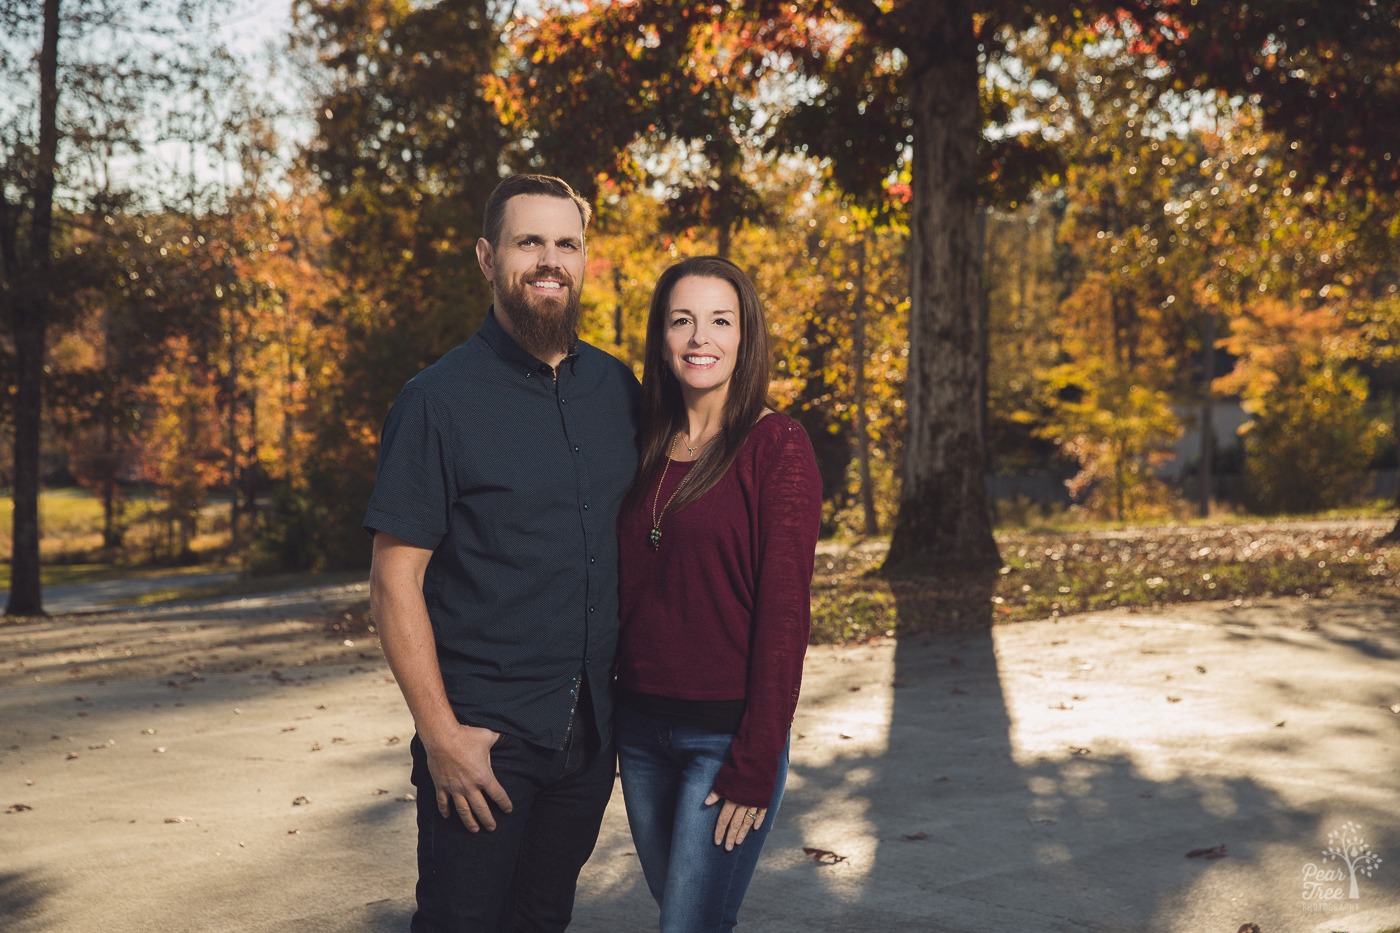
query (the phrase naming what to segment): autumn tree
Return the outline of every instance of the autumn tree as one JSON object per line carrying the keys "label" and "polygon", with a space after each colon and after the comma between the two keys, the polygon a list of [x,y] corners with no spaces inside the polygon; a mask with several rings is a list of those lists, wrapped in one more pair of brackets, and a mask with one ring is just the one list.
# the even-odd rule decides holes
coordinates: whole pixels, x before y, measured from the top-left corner
{"label": "autumn tree", "polygon": [[[14,541],[8,614],[41,614],[38,505],[46,358],[52,333],[80,303],[61,299],[65,291],[86,280],[84,256],[72,248],[67,217],[107,216],[122,204],[112,197],[132,191],[142,170],[160,157],[149,144],[162,139],[173,114],[187,112],[223,59],[198,26],[207,11],[181,3],[124,3],[119,0],[45,0],[41,3],[0,1],[0,67],[10,92],[0,104],[0,290],[5,306],[6,391],[13,397],[14,443]],[[103,175],[121,159],[123,180]]]}
{"label": "autumn tree", "polygon": [[[660,0],[644,4],[591,0],[556,14],[517,18],[509,34],[516,54],[494,93],[504,119],[528,129],[529,135],[510,151],[513,162],[564,176],[592,195],[600,175],[614,188],[664,190],[663,229],[674,233],[701,226],[714,231],[714,252],[729,257],[734,235],[742,225],[775,219],[758,182],[762,154],[774,135],[773,102],[793,94],[797,85],[791,62],[794,51],[824,40],[805,18],[727,4],[722,15],[687,0]],[[587,127],[586,144],[579,139],[579,127]]]}
{"label": "autumn tree", "polygon": [[[684,14],[672,4],[588,4],[587,10],[625,8],[631,23],[650,14],[637,35],[657,37],[635,54],[666,62],[660,37],[693,28],[696,16],[741,36],[746,24],[816,20],[828,28],[812,32],[824,40],[786,48],[791,59],[812,82],[796,107],[780,116],[772,144],[829,159],[831,175],[844,190],[878,199],[902,170],[912,179],[908,412],[901,505],[888,559],[890,569],[928,570],[947,565],[994,567],[999,561],[986,508],[982,403],[985,381],[981,212],[990,183],[1034,173],[1041,149],[1011,131],[1017,114],[984,104],[980,66],[1000,61],[1006,42],[1035,24],[1061,34],[1099,22],[1134,25],[1142,42],[1183,86],[1233,82],[1282,105],[1268,112],[1285,123],[1296,82],[1280,62],[1334,61],[1347,39],[1380,24],[1381,40],[1365,39],[1369,63],[1383,61],[1395,29],[1378,9],[1357,0],[1341,9],[1320,0],[1303,5],[1315,16],[1294,18],[1298,4],[1263,4],[1221,17],[1205,5],[1147,2],[1133,4],[973,2],[924,3],[920,0],[875,4],[857,0],[809,0],[797,3],[766,1],[710,5]],[[1334,69],[1313,68],[1309,88],[1353,102],[1371,96],[1341,79],[1358,74],[1349,61]],[[612,81],[627,73],[601,51],[589,56],[578,80]],[[651,114],[674,102],[653,94]],[[995,132],[984,132],[987,119],[1001,120]],[[1383,137],[1374,133],[1365,143],[1379,145]]]}
{"label": "autumn tree", "polygon": [[1379,438],[1377,420],[1368,403],[1370,388],[1360,367],[1385,355],[1385,276],[1379,270],[1377,199],[1324,176],[1308,173],[1284,138],[1264,130],[1260,113],[1250,106],[1233,107],[1201,135],[1207,149],[1198,169],[1203,183],[1178,205],[1176,220],[1182,237],[1204,258],[1194,287],[1200,301],[1216,309],[1221,320],[1221,346],[1238,359],[1233,371],[1216,380],[1217,391],[1237,393],[1254,419],[1245,430],[1247,504],[1264,511],[1299,511],[1340,504],[1355,496],[1361,470],[1368,464]]}
{"label": "autumn tree", "polygon": [[[1349,315],[1362,332],[1361,345],[1366,351],[1364,363],[1373,374],[1372,385],[1387,397],[1390,417],[1389,438],[1394,460],[1400,465],[1400,279],[1387,263],[1357,280],[1358,300],[1347,301]],[[1400,542],[1400,518],[1385,536],[1385,540]],[[1395,508],[1400,511],[1400,474],[1391,497]],[[1400,212],[1391,209],[1386,213],[1391,217],[1400,216]],[[1389,249],[1386,255],[1394,255]]]}
{"label": "autumn tree", "polygon": [[1053,457],[1054,446],[1033,436],[1045,413],[1039,403],[1041,375],[1061,359],[1056,341],[1048,337],[1053,333],[1059,305],[1072,286],[1068,246],[1060,242],[1057,235],[1065,212],[1064,193],[1050,184],[1020,205],[989,211],[986,250],[988,322],[988,444],[993,472],[1044,469]]}
{"label": "autumn tree", "polygon": [[[294,172],[288,177],[284,191],[254,203],[244,222],[260,232],[259,247],[244,254],[241,277],[250,294],[248,336],[251,362],[246,390],[249,394],[246,464],[270,490],[270,506],[257,526],[244,565],[257,572],[315,568],[324,558],[324,528],[349,522],[357,502],[330,503],[315,488],[336,465],[323,460],[328,434],[341,409],[342,361],[349,357],[349,335],[338,319],[348,285],[332,256],[333,233],[326,218],[325,196],[307,176]],[[373,444],[373,437],[364,437],[359,444]]]}
{"label": "autumn tree", "polygon": [[485,201],[499,179],[507,131],[484,92],[505,51],[499,40],[506,4],[488,0],[426,5],[377,0],[348,4],[326,0],[298,0],[292,7],[298,45],[317,60],[317,128],[304,154],[325,195],[324,216],[333,234],[327,251],[339,289],[322,310],[328,325],[344,328],[344,357],[327,363],[337,370],[311,413],[315,420],[305,500],[290,506],[277,520],[303,527],[315,566],[359,566],[368,560],[368,549],[358,525],[373,482],[375,449],[382,420],[397,390],[413,373],[473,333],[484,316],[490,295],[473,258]]}
{"label": "autumn tree", "polygon": [[[52,268],[53,216],[58,167],[58,128],[60,0],[44,0],[39,27],[37,96],[31,113],[6,121],[4,142],[4,178],[0,186],[0,268],[3,272],[3,291],[9,319],[13,381],[5,389],[13,392],[14,434],[12,579],[6,614],[29,615],[43,612],[39,575],[39,460],[43,372],[50,308],[47,279]],[[2,11],[5,24],[34,26],[30,15],[8,6]]]}
{"label": "autumn tree", "polygon": [[67,453],[68,470],[80,484],[92,490],[103,504],[103,547],[113,554],[123,545],[123,483],[139,473],[147,385],[160,363],[164,342],[175,330],[189,325],[183,309],[188,281],[182,273],[187,251],[179,241],[189,242],[188,227],[173,215],[104,214],[72,218],[70,235],[74,251],[86,257],[82,267],[88,286],[75,296],[79,308],[75,322],[56,337],[50,355],[50,402],[47,406]]}
{"label": "autumn tree", "polygon": [[1014,45],[1019,65],[1056,89],[1044,111],[1045,123],[1060,141],[1067,166],[1059,191],[1065,202],[1058,235],[1071,262],[1064,284],[1067,292],[1050,324],[1061,357],[1045,367],[1041,401],[1046,418],[1036,433],[1056,441],[1081,467],[1069,485],[1082,504],[1120,520],[1163,513],[1171,494],[1159,475],[1182,431],[1182,416],[1202,380],[1185,362],[1199,355],[1201,342],[1191,288],[1198,255],[1185,249],[1170,209],[1201,184],[1192,167],[1200,158],[1202,148],[1180,115],[1191,102],[1172,97],[1164,69],[1117,29],[1102,25],[1059,40],[1038,29]]}
{"label": "autumn tree", "polygon": [[904,255],[909,241],[900,211],[872,212],[814,177],[801,164],[788,168],[789,186],[769,192],[781,220],[764,227],[751,227],[736,239],[766,299],[776,351],[774,393],[812,439],[823,487],[825,529],[868,536],[879,534],[891,517],[897,490],[893,476],[903,424],[904,336]]}
{"label": "autumn tree", "polygon": [[1358,497],[1362,472],[1374,454],[1379,437],[1378,424],[1366,409],[1368,386],[1347,356],[1347,323],[1339,307],[1326,304],[1303,310],[1272,297],[1252,302],[1235,319],[1224,345],[1240,359],[1234,371],[1218,380],[1220,391],[1239,393],[1254,420],[1246,425],[1246,505],[1261,512],[1306,512],[1349,503]]}

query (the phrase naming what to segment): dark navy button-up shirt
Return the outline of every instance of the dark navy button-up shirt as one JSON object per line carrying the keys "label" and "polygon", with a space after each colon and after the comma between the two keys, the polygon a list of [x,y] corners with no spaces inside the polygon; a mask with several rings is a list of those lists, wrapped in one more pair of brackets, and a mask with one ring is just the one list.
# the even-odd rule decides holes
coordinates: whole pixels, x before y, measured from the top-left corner
{"label": "dark navy button-up shirt", "polygon": [[581,684],[587,683],[600,735],[611,735],[613,669],[619,618],[616,514],[637,466],[638,383],[630,369],[602,351],[581,342],[555,371],[517,345],[499,325],[492,310],[478,333],[405,384],[384,424],[377,479],[363,526],[433,551],[423,588],[448,698],[460,722],[504,732],[547,747],[562,748],[576,709]]}

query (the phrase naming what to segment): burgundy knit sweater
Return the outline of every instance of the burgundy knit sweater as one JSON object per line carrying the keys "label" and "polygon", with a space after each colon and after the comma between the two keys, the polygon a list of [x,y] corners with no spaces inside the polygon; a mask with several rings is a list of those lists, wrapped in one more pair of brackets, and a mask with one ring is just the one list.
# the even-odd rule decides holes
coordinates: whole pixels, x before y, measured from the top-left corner
{"label": "burgundy knit sweater", "polygon": [[[655,480],[641,503],[623,512],[619,520],[621,623],[617,682],[630,691],[685,700],[746,700],[744,716],[713,788],[725,798],[746,806],[767,806],[773,792],[778,765],[795,712],[810,624],[810,589],[821,510],[821,486],[812,446],[801,426],[786,416],[771,413],[754,426],[731,467],[715,487],[681,510],[666,510],[660,521],[662,537],[658,550],[649,546]],[[656,507],[663,505],[693,464],[670,461]]]}

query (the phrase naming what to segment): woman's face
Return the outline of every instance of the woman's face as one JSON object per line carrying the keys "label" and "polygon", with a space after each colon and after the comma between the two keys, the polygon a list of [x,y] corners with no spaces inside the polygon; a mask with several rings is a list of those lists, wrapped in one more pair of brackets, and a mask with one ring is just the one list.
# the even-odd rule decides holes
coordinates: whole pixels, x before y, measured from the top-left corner
{"label": "woman's face", "polygon": [[741,338],[738,294],[730,284],[722,279],[698,276],[686,276],[677,281],[670,294],[668,310],[663,324],[664,344],[664,359],[686,394],[716,392],[726,394],[737,360]]}

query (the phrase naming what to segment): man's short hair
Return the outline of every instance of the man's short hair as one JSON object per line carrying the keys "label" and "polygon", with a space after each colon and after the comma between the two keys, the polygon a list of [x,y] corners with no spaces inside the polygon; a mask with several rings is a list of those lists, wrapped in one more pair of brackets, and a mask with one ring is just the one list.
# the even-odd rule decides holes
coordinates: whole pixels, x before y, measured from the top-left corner
{"label": "man's short hair", "polygon": [[537,174],[516,174],[502,180],[486,201],[483,236],[493,248],[498,246],[498,240],[503,226],[506,206],[510,199],[524,195],[541,195],[571,200],[578,208],[583,228],[586,232],[592,213],[591,206],[563,180],[552,176]]}

